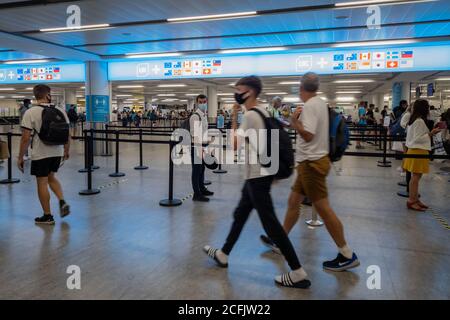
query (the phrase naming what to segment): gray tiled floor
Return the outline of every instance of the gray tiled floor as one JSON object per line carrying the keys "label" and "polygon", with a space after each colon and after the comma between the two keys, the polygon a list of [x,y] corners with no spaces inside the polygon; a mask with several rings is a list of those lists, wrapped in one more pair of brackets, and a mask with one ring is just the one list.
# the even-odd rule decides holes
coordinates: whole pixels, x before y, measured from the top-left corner
{"label": "gray tiled floor", "polygon": [[[23,176],[16,171],[13,175],[22,179],[20,184],[0,187],[0,298],[113,299],[417,299],[450,299],[450,231],[441,226],[431,213],[412,213],[405,208],[405,199],[395,196],[400,178],[396,170],[397,160],[392,168],[378,168],[374,158],[344,158],[339,176],[334,170],[329,180],[332,204],[344,223],[349,244],[358,252],[362,265],[353,271],[336,274],[322,271],[321,264],[324,259],[334,258],[336,249],[325,228],[310,229],[302,222],[293,230],[290,237],[312,281],[312,287],[307,290],[283,289],[273,285],[273,276],[288,269],[284,262],[261,246],[258,239],[262,229],[256,215],[252,215],[231,257],[229,270],[219,269],[207,260],[201,250],[204,244],[220,245],[227,233],[231,222],[231,214],[240,194],[242,167],[230,166],[226,175],[206,174],[214,184],[209,188],[217,193],[208,204],[199,204],[187,199],[181,207],[165,208],[158,206],[159,200],[167,197],[168,179],[167,146],[145,145],[145,158],[150,170],[136,171],[132,169],[137,163],[137,146],[122,144],[121,169],[128,176],[116,179],[108,177],[114,166],[113,158],[95,158],[101,167],[94,175],[94,185],[101,186],[116,180],[120,183],[102,189],[101,194],[90,197],[80,197],[77,192],[85,187],[85,176],[75,171],[82,166],[81,145],[76,142],[71,160],[64,165],[60,173],[67,199],[72,205],[73,214],[53,227],[36,227],[33,222],[34,216],[40,213],[34,182],[28,175]],[[432,173],[424,179],[421,192],[424,200],[433,205],[435,211],[450,222],[450,177],[436,174],[441,164],[434,163]],[[175,195],[181,198],[190,194],[189,167],[175,167]],[[279,218],[283,218],[291,182],[285,181],[275,186],[272,193]],[[82,271],[82,289],[71,291],[66,288],[66,267],[73,264],[80,266]],[[369,276],[365,271],[370,264],[381,267],[381,290],[369,290],[365,284]],[[4,166],[0,171],[1,178],[6,174]]]}

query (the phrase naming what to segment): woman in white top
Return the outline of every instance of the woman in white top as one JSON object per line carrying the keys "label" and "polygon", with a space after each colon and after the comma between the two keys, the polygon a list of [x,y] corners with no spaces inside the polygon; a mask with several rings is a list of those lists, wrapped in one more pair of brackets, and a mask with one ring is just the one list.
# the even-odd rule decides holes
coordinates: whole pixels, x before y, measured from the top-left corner
{"label": "woman in white top", "polygon": [[[431,137],[440,131],[438,128],[434,129],[430,132],[426,124],[427,118],[429,114],[429,106],[428,101],[421,99],[415,101],[412,113],[407,125],[406,147],[408,148],[407,155],[428,155],[431,150]],[[403,165],[404,169],[412,174],[412,175],[409,185],[409,198],[407,202],[407,207],[412,210],[419,211],[425,211],[429,208],[419,200],[418,194],[419,182],[423,174],[429,172],[429,159],[423,158],[405,158]]]}

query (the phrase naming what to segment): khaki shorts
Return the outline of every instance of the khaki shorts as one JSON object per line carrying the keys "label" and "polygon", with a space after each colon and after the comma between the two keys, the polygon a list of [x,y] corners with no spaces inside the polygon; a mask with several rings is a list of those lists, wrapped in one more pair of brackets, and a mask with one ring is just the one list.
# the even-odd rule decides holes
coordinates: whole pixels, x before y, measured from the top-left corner
{"label": "khaki shorts", "polygon": [[308,197],[310,201],[315,202],[328,197],[328,194],[326,182],[326,178],[330,170],[331,165],[328,155],[320,159],[312,161],[307,160],[302,162],[298,164],[296,168],[297,172],[297,177],[295,182],[292,188],[293,191]]}

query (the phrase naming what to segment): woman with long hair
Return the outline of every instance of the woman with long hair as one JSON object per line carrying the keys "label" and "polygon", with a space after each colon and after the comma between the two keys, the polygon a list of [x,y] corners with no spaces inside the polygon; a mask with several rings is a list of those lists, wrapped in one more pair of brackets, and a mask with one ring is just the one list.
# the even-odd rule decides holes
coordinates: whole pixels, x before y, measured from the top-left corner
{"label": "woman with long hair", "polygon": [[[420,99],[415,101],[412,109],[412,113],[407,126],[406,146],[408,149],[406,153],[408,155],[429,155],[431,148],[431,137],[439,132],[440,128],[436,128],[430,131],[426,124],[429,113],[429,105],[427,100]],[[403,165],[404,169],[412,174],[409,184],[409,198],[407,202],[408,209],[419,211],[426,211],[429,207],[419,200],[419,182],[423,174],[429,173],[429,159],[423,158],[405,158]]]}

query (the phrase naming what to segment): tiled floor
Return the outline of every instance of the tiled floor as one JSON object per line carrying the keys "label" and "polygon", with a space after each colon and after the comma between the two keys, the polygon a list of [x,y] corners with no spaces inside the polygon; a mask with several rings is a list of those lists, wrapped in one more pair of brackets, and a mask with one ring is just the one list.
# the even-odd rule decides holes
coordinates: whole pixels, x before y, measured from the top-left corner
{"label": "tiled floor", "polygon": [[[396,195],[400,178],[396,168],[400,163],[395,160],[392,168],[378,168],[375,158],[344,157],[341,172],[333,171],[329,179],[329,187],[333,206],[343,221],[349,245],[355,249],[361,259],[361,266],[349,272],[333,273],[322,271],[321,264],[324,259],[335,258],[336,248],[325,228],[309,229],[303,221],[311,214],[307,214],[289,235],[312,282],[310,290],[281,289],[273,284],[273,276],[288,269],[282,259],[266,250],[257,239],[263,231],[257,216],[253,214],[231,256],[229,270],[219,269],[205,257],[201,249],[204,244],[221,245],[230,227],[232,212],[238,200],[242,181],[243,167],[228,166],[229,173],[221,175],[208,172],[206,177],[214,183],[209,188],[216,193],[210,203],[194,203],[189,198],[179,207],[171,208],[159,207],[158,201],[167,197],[168,183],[168,147],[160,145],[144,145],[145,162],[151,169],[143,171],[132,170],[138,161],[136,145],[121,144],[121,170],[127,174],[122,178],[111,178],[107,175],[114,170],[114,158],[96,157],[96,162],[101,168],[94,173],[94,186],[105,186],[97,196],[81,197],[77,192],[85,188],[86,176],[76,171],[83,166],[81,145],[77,142],[74,146],[71,159],[62,168],[60,174],[67,200],[72,206],[73,214],[51,228],[34,226],[33,218],[42,212],[35,194],[35,184],[29,175],[22,175],[15,170],[13,175],[22,179],[21,183],[13,185],[0,185],[0,298],[109,299],[450,299],[450,230],[444,228],[431,212],[416,213],[406,210],[405,199]],[[424,200],[433,206],[435,212],[450,223],[450,176],[437,174],[442,164],[433,163],[433,173],[425,177],[421,191]],[[175,167],[175,197],[183,198],[191,193],[189,166]],[[272,193],[278,216],[283,220],[290,183],[286,181],[274,186]],[[81,269],[81,290],[67,290],[68,265],[78,265]],[[368,268],[375,264],[381,269],[381,289],[367,289]],[[7,175],[4,164],[0,169],[0,177]]]}

